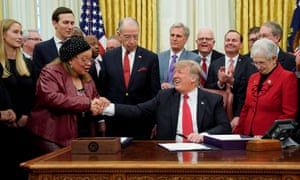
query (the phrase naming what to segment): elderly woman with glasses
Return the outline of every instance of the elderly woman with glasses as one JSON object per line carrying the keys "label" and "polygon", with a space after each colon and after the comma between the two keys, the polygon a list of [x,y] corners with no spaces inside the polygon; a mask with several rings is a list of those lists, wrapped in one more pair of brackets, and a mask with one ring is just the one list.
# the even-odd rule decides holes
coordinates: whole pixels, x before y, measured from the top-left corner
{"label": "elderly woman with glasses", "polygon": [[283,69],[280,63],[277,62],[277,57],[278,47],[270,40],[263,38],[255,42],[251,50],[251,56],[253,59],[253,63],[259,71],[251,76],[248,82],[246,98],[241,112],[239,121],[234,133],[259,137],[265,134],[265,133],[271,126],[275,120],[294,119],[296,118],[298,103],[298,86],[295,73]]}

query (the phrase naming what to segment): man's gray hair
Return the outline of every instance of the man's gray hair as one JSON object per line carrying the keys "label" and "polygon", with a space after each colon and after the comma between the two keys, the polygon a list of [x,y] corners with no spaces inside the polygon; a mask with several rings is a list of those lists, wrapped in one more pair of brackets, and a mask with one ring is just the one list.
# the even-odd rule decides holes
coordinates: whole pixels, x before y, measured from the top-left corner
{"label": "man's gray hair", "polygon": [[172,30],[172,29],[177,28],[183,28],[184,30],[184,34],[186,38],[188,38],[190,34],[190,32],[189,28],[182,23],[178,22],[180,23],[177,23],[173,24],[170,28],[170,34]]}
{"label": "man's gray hair", "polygon": [[280,36],[280,40],[281,40],[283,32],[282,33],[282,29],[281,27],[278,23],[273,21],[268,21],[270,22],[265,22],[262,26],[268,27],[272,29],[272,34],[274,35],[278,35]]}
{"label": "man's gray hair", "polygon": [[28,39],[29,38],[29,34],[30,32],[34,32],[39,33],[38,30],[32,29],[25,29],[27,30],[23,30],[22,36],[24,39]]}

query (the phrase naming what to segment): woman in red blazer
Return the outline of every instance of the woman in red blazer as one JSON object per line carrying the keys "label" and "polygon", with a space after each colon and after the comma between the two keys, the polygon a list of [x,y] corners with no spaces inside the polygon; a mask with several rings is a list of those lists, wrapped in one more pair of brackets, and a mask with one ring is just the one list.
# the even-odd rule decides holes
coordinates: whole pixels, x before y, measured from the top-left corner
{"label": "woman in red blazer", "polygon": [[292,72],[283,69],[281,65],[277,61],[277,51],[278,47],[270,40],[266,39],[261,39],[256,41],[252,48],[251,54],[253,61],[259,72],[252,75],[249,79],[247,89],[246,99],[243,106],[238,125],[233,133],[254,136],[262,136],[271,126],[274,121],[282,119],[295,119],[298,105],[298,88],[296,75]]}

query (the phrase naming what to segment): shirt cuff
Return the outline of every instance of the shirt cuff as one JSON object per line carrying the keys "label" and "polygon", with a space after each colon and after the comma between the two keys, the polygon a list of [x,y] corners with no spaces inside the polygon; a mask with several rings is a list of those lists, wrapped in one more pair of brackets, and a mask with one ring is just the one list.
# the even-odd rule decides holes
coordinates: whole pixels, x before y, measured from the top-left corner
{"label": "shirt cuff", "polygon": [[104,123],[106,121],[103,119],[99,120],[98,119],[98,123]]}
{"label": "shirt cuff", "polygon": [[219,81],[217,81],[217,85],[220,89],[224,89],[225,85],[225,84],[221,86]]}
{"label": "shirt cuff", "polygon": [[203,136],[205,135],[209,135],[208,134],[207,132],[203,132],[199,134]]}
{"label": "shirt cuff", "polygon": [[108,116],[114,116],[115,114],[115,104],[114,103],[110,103],[109,106],[107,106],[104,110],[102,114]]}

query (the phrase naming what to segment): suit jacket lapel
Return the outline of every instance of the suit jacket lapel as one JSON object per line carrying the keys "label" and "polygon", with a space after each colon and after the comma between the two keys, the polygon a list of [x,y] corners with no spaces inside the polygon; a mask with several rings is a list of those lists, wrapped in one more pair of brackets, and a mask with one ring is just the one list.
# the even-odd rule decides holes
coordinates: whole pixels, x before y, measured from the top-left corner
{"label": "suit jacket lapel", "polygon": [[187,54],[186,56],[187,52],[184,48],[181,54],[179,58],[178,56],[178,61],[181,60],[186,59]]}
{"label": "suit jacket lapel", "polygon": [[115,61],[115,66],[116,70],[115,72],[119,74],[118,77],[120,77],[120,81],[124,86],[125,88],[125,81],[123,75],[123,69],[122,54],[122,47],[120,47],[116,50],[118,51],[115,54],[115,58],[117,59],[110,59],[114,61]]}
{"label": "suit jacket lapel", "polygon": [[58,52],[54,38],[55,37],[53,37],[50,42],[49,44],[51,45],[48,47],[52,47],[54,48],[50,48],[47,50],[51,49],[49,50],[54,54],[58,56],[59,55]]}
{"label": "suit jacket lapel", "polygon": [[198,131],[200,130],[203,125],[204,117],[204,116],[206,109],[205,109],[207,106],[207,100],[204,96],[201,89],[199,87],[198,89],[198,94],[197,111],[197,123]]}
{"label": "suit jacket lapel", "polygon": [[181,108],[180,105],[180,93],[178,93],[174,88],[174,92],[173,94],[174,98],[170,98],[171,100],[170,99],[171,113],[170,111],[171,115],[171,126],[174,136],[176,136],[176,134],[178,122],[179,108]]}
{"label": "suit jacket lapel", "polygon": [[281,63],[285,62],[284,61],[284,57],[282,51],[282,50],[283,49],[279,48],[278,58],[277,61]]}
{"label": "suit jacket lapel", "polygon": [[246,69],[243,69],[244,65],[243,67],[242,64],[244,59],[239,55],[237,61],[236,66],[234,70],[234,76],[235,78],[239,76],[240,75],[240,71],[244,71]]}
{"label": "suit jacket lapel", "polygon": [[96,66],[95,62],[96,64],[95,59],[90,69],[90,73],[95,76],[93,77],[96,78],[98,79],[96,67]]}
{"label": "suit jacket lapel", "polygon": [[129,87],[132,82],[133,82],[137,72],[138,68],[141,67],[142,59],[142,52],[140,48],[138,46],[135,53],[135,55],[134,60],[132,68],[129,82]]}
{"label": "suit jacket lapel", "polygon": [[171,54],[170,56],[171,52],[169,49],[166,54],[165,52],[165,57],[162,59],[167,59],[164,61],[160,61],[164,64],[160,65],[161,66],[165,69],[162,71],[167,73],[163,73],[164,78],[163,76],[163,78],[166,82],[167,78],[169,69],[169,61]]}

